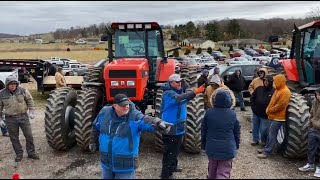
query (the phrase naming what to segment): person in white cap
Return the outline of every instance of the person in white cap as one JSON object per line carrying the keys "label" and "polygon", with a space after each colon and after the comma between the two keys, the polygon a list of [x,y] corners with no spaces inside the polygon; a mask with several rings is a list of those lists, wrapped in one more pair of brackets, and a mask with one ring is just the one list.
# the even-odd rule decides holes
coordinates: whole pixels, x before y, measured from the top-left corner
{"label": "person in white cap", "polygon": [[163,139],[164,146],[164,150],[162,163],[162,167],[161,178],[166,179],[172,178],[173,172],[180,172],[183,170],[177,167],[178,163],[178,156],[183,137],[185,133],[187,114],[187,104],[191,99],[195,98],[197,94],[202,93],[205,89],[205,84],[193,90],[190,89],[188,84],[177,74],[172,74],[169,78],[168,82],[164,84],[161,88],[163,90],[161,110],[160,109],[161,118],[163,121],[174,124],[171,128],[169,133],[162,135]]}
{"label": "person in white cap", "polygon": [[205,100],[206,108],[211,108],[214,106],[214,102],[213,100],[216,94],[219,90],[227,90],[229,93],[231,97],[232,107],[231,105],[232,110],[235,106],[236,104],[236,99],[233,92],[225,85],[224,84],[222,80],[221,80],[219,75],[217,74],[216,74],[212,76],[209,82],[209,86],[206,88],[205,95]]}

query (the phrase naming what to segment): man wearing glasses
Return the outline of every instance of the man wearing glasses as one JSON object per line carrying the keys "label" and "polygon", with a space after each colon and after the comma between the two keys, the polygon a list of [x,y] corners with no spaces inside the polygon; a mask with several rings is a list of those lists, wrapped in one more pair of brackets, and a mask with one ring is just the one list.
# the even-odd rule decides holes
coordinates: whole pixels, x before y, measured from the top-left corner
{"label": "man wearing glasses", "polygon": [[173,172],[181,172],[183,169],[177,168],[179,151],[185,131],[187,114],[187,104],[191,99],[195,98],[197,94],[202,93],[205,89],[205,84],[193,90],[189,89],[190,86],[177,74],[174,74],[169,77],[169,81],[160,88],[163,90],[161,110],[160,113],[161,119],[168,123],[172,123],[173,125],[168,133],[162,135],[163,138],[164,148],[161,177],[163,179],[172,179]]}

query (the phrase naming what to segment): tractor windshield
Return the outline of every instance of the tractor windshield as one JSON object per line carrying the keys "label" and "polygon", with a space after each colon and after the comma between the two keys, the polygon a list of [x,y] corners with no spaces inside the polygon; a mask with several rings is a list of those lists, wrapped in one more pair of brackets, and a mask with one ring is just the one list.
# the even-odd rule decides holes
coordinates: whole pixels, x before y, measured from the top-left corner
{"label": "tractor windshield", "polygon": [[311,60],[315,58],[320,58],[320,28],[309,28],[304,31],[305,32],[304,34],[303,51],[303,57],[308,59]]}
{"label": "tractor windshield", "polygon": [[[161,39],[160,37],[160,33],[158,30],[138,31],[133,30],[131,31],[125,31],[117,30],[115,33],[115,57],[145,57],[146,55],[146,51],[145,49],[147,46],[148,50],[148,55],[146,56],[153,57],[159,57],[161,52],[159,47],[158,46]],[[145,33],[147,33],[148,40],[146,41],[145,39],[146,35]]]}
{"label": "tractor windshield", "polygon": [[316,83],[320,83],[320,65],[319,67],[320,61],[320,27],[315,27],[317,28],[308,28],[302,31],[302,40],[303,38],[302,47],[302,54],[304,67],[303,71],[306,78],[307,82],[312,84]]}

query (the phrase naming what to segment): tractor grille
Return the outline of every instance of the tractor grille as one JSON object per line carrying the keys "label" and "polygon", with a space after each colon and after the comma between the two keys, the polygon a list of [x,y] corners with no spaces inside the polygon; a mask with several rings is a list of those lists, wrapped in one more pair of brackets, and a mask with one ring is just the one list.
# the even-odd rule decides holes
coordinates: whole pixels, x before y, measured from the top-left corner
{"label": "tractor grille", "polygon": [[136,89],[134,88],[127,88],[123,89],[110,89],[110,96],[113,97],[118,94],[121,93],[121,94],[125,94],[129,97],[136,97]]}
{"label": "tractor grille", "polygon": [[136,70],[110,70],[109,73],[109,77],[112,78],[136,78]]}

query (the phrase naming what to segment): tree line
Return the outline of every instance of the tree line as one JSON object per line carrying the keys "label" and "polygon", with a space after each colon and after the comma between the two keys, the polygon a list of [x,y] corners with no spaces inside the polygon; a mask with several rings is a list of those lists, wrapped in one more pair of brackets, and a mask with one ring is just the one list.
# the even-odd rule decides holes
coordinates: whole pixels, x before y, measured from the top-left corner
{"label": "tree line", "polygon": [[[283,36],[281,35],[291,34],[295,24],[299,26],[300,25],[305,24],[316,18],[314,17],[306,17],[308,18],[293,19],[295,18],[285,19],[280,18],[264,19],[256,20],[238,19],[234,19],[212,20],[207,22],[203,21],[198,21],[196,22],[190,21],[184,24],[168,25],[163,26],[163,28],[170,28],[169,35],[175,36],[175,40],[181,41],[186,38],[198,38],[207,39],[211,40],[215,42],[220,41],[225,41],[233,39],[242,38],[249,38],[258,39],[264,41],[268,41],[269,36],[274,35]],[[98,37],[103,34],[106,34],[108,30],[110,30],[111,23],[110,22],[106,23],[94,24],[87,27],[82,27],[78,26],[67,29],[58,29],[54,32],[52,32],[55,39],[70,39],[79,38]],[[168,34],[164,36],[168,38]]]}

